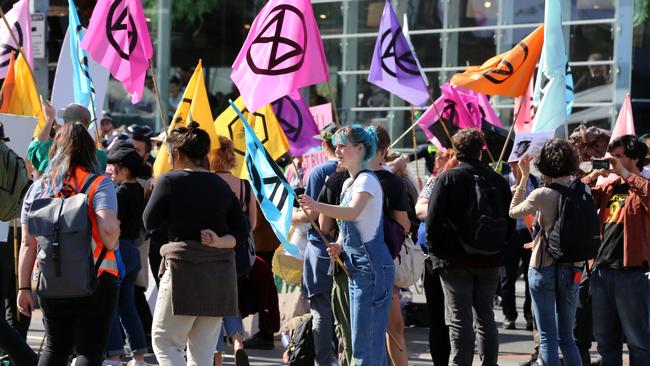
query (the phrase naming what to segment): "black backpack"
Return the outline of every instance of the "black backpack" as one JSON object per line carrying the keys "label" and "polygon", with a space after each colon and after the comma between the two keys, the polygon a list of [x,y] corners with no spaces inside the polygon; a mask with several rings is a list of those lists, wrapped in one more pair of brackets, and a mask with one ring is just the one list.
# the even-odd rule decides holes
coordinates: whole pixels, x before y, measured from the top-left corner
{"label": "black backpack", "polygon": [[315,357],[315,349],[312,328],[312,318],[311,316],[301,322],[292,333],[291,339],[288,346],[289,354],[289,360],[288,365],[293,366],[310,366],[314,365]]}
{"label": "black backpack", "polygon": [[557,216],[550,233],[544,233],[544,250],[558,262],[565,263],[585,261],[595,258],[601,243],[600,236],[600,221],[595,203],[592,197],[588,192],[585,186],[578,178],[568,187],[554,183],[548,187],[560,193]]}
{"label": "black backpack", "polygon": [[474,194],[469,198],[473,201],[463,219],[461,227],[456,227],[454,223],[450,221],[451,228],[458,234],[460,243],[467,254],[474,255],[495,255],[500,253],[507,245],[508,227],[508,221],[498,189],[485,175],[490,173],[473,170],[471,174],[474,184]]}

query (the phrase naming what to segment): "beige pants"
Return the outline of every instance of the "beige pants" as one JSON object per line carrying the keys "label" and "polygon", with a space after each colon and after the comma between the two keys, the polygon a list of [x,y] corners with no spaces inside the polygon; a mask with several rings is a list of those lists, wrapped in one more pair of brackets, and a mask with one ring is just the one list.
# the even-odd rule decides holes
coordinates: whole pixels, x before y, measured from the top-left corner
{"label": "beige pants", "polygon": [[[213,357],[222,323],[222,317],[209,317],[173,315],[172,306],[170,272],[167,271],[161,280],[152,325],[152,337],[153,349],[159,364],[163,366],[178,366],[182,365],[201,366],[213,366]],[[185,348],[187,348],[187,363],[184,359]]]}

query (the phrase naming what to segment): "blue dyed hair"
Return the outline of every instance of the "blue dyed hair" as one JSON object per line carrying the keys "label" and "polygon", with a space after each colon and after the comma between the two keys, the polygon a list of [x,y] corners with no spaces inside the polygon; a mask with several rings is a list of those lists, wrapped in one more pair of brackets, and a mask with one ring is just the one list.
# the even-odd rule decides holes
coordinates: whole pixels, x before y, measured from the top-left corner
{"label": "blue dyed hair", "polygon": [[373,126],[364,127],[358,124],[355,124],[350,126],[346,126],[338,130],[335,134],[332,140],[334,145],[350,143],[353,144],[362,144],[365,152],[363,160],[367,161],[375,157],[377,150],[378,138],[375,127]]}

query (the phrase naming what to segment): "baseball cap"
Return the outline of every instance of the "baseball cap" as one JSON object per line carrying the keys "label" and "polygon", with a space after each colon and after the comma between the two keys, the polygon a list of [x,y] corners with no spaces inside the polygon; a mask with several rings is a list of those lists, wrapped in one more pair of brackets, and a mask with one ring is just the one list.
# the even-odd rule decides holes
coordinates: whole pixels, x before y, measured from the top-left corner
{"label": "baseball cap", "polygon": [[107,158],[107,164],[119,164],[132,170],[136,171],[143,163],[141,156],[136,152],[134,148],[130,147],[127,145],[123,145],[116,148],[110,149]]}
{"label": "baseball cap", "polygon": [[337,126],[333,123],[330,123],[324,127],[318,135],[313,136],[313,138],[319,140],[329,142],[331,142],[333,136],[337,130]]}

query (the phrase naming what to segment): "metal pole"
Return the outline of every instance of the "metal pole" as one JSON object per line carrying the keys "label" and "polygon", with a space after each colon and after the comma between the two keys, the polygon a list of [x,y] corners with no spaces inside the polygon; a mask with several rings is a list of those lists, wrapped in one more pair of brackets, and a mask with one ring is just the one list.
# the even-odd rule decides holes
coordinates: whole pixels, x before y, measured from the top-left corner
{"label": "metal pole", "polygon": [[[171,61],[170,51],[171,47],[171,0],[158,0],[158,9],[157,54],[156,64],[157,75],[152,75],[152,77],[157,77],[157,85],[160,96],[159,105],[161,101],[160,109],[166,113],[169,90],[168,90],[170,74],[169,70]],[[156,116],[156,129],[160,130],[165,126],[165,122],[162,120],[163,116]]]}

